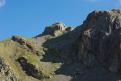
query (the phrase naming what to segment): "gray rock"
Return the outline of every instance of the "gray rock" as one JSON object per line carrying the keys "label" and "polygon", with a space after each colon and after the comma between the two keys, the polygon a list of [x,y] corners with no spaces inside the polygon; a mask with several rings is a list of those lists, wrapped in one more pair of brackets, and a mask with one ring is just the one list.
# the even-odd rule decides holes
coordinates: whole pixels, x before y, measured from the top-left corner
{"label": "gray rock", "polygon": [[81,35],[80,34],[79,50],[78,55],[79,53],[79,59],[81,60],[87,65],[93,64],[98,61],[100,63],[110,70],[110,71],[114,72],[118,72],[121,68],[120,69],[121,63],[120,59],[121,54],[120,52],[121,48],[120,46],[121,40],[120,42],[121,37],[120,32],[121,34],[121,11],[119,10],[112,10],[110,11],[95,11],[89,14],[86,20],[83,25],[83,29],[84,29]]}
{"label": "gray rock", "polygon": [[50,78],[48,76],[44,75],[42,71],[37,68],[36,67],[36,66],[30,63],[29,63],[27,59],[23,57],[19,57],[18,60],[21,65],[23,69],[26,73],[27,75],[31,76],[40,80],[46,78]]}
{"label": "gray rock", "polygon": [[65,30],[65,25],[62,23],[54,23],[56,24],[52,24],[51,26],[46,27],[46,28],[43,33],[43,35],[48,35],[57,36],[62,35],[64,30]]}
{"label": "gray rock", "polygon": [[63,23],[57,22],[59,23],[52,24],[51,26],[47,26],[42,34],[41,34],[35,37],[39,37],[45,35],[49,35],[57,37],[62,35],[68,32],[73,30],[75,28],[70,27],[66,27]]}
{"label": "gray rock", "polygon": [[9,65],[6,64],[4,58],[1,58],[0,56],[0,79],[3,81],[19,81],[18,77],[16,76],[10,68]]}

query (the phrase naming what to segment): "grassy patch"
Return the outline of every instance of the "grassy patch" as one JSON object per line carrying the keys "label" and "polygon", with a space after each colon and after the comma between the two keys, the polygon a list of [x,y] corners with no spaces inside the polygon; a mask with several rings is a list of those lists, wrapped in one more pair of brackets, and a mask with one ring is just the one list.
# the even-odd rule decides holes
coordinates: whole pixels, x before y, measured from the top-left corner
{"label": "grassy patch", "polygon": [[[22,45],[21,45],[17,42],[14,41],[10,39],[6,39],[6,40],[0,42],[0,57],[4,57],[6,62],[10,67],[11,69],[16,75],[17,76],[19,77],[20,81],[40,81],[32,77],[26,75],[24,71],[23,71],[21,66],[20,65],[16,60],[20,57],[25,57],[29,63],[35,65],[38,70],[42,71],[43,75],[51,78],[47,80],[49,80],[52,81],[50,80],[53,76],[54,75],[54,71],[56,71],[61,65],[60,63],[44,62],[40,61],[41,57],[40,59],[40,56],[38,56],[31,51],[27,51],[29,50],[23,48]],[[32,46],[35,50],[36,48],[36,47],[35,43],[33,39],[24,38],[26,42],[29,42]],[[58,51],[53,49],[49,49],[49,51],[52,55],[57,56],[59,55],[59,52]],[[40,50],[39,51],[45,52],[43,50],[45,49],[43,48]],[[47,81],[46,79],[43,81]]]}

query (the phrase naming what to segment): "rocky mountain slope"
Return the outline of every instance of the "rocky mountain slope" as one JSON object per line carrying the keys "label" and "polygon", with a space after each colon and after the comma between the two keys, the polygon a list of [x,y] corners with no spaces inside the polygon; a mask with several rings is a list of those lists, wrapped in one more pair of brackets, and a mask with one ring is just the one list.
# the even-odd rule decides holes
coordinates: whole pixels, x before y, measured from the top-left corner
{"label": "rocky mountain slope", "polygon": [[94,11],[88,15],[86,19],[83,23],[82,25],[75,27],[70,27],[66,26],[62,23],[56,23],[46,27],[43,33],[36,36],[32,38],[28,38],[19,36],[12,36],[11,38],[1,41],[0,42],[0,81],[120,81],[121,79],[120,73],[121,73],[121,39],[121,10],[120,10],[112,9],[114,10],[104,11]]}

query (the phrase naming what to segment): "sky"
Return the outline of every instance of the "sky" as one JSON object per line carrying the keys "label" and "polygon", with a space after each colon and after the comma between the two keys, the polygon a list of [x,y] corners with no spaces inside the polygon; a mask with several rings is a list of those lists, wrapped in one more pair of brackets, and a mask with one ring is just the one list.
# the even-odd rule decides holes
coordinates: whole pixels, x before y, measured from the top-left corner
{"label": "sky", "polygon": [[2,40],[10,37],[14,35],[18,35],[28,37],[32,37],[37,35],[43,32],[46,26],[50,25],[56,22],[62,22],[66,24],[64,25],[71,26],[77,26],[83,23],[83,22],[86,18],[87,15],[94,10],[110,10],[116,8],[121,8],[121,0],[0,0],[0,40]]}

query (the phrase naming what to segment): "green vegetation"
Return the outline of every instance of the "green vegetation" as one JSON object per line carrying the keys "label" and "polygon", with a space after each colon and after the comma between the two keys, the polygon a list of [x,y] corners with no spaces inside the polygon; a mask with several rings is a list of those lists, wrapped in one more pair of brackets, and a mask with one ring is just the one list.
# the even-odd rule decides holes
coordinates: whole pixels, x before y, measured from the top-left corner
{"label": "green vegetation", "polygon": [[[0,42],[0,57],[4,57],[6,62],[10,67],[11,69],[14,73],[19,79],[21,81],[40,81],[32,77],[25,75],[27,74],[23,71],[21,66],[17,60],[19,57],[23,57],[26,58],[29,63],[34,65],[38,70],[42,72],[42,73],[45,78],[45,79],[42,80],[47,81],[47,78],[51,81],[52,78],[55,78],[53,77],[54,75],[54,71],[56,71],[61,65],[61,63],[59,63],[45,62],[41,61],[42,57],[39,56],[32,51],[27,51],[29,50],[25,48],[25,45],[22,45],[18,42],[14,41],[11,39],[7,39],[5,40]],[[33,50],[37,50],[36,48],[35,41],[34,43],[33,39],[24,38],[25,41],[32,46]],[[48,51],[52,50],[51,51],[50,53],[55,55],[59,55],[58,51],[53,49],[48,49],[50,50]],[[41,51],[45,52],[44,51],[44,48],[41,48],[40,52]],[[19,38],[21,37],[19,36],[18,36]]]}

